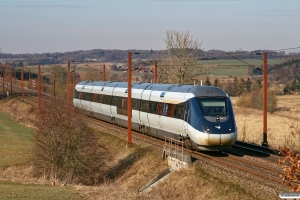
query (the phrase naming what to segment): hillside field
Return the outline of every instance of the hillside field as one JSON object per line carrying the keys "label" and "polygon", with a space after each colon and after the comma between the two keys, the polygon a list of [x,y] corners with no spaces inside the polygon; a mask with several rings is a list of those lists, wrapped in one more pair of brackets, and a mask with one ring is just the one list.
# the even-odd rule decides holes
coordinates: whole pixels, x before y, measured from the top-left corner
{"label": "hillside field", "polygon": [[[106,127],[97,127],[97,131],[101,136],[101,142],[107,146],[107,152],[111,159],[107,162],[108,166],[114,167],[131,155],[137,156],[137,160],[127,169],[122,171],[120,175],[113,180],[98,186],[91,186],[69,185],[61,188],[59,180],[56,187],[52,187],[49,180],[41,178],[34,178],[30,176],[31,165],[30,167],[33,143],[34,110],[33,106],[16,99],[8,101],[1,100],[0,107],[0,123],[1,127],[0,138],[0,199],[7,199],[17,198],[26,199],[30,199],[38,197],[45,199],[111,199],[119,198],[128,199],[158,199],[156,198],[171,199],[177,198],[185,199],[266,199],[268,195],[265,191],[251,190],[247,190],[248,184],[238,184],[230,181],[224,176],[217,175],[215,170],[198,161],[194,168],[173,173],[166,181],[162,183],[151,192],[138,195],[136,190],[144,185],[167,166],[166,162],[161,159],[161,148],[154,150],[136,140],[133,140],[134,145],[128,149],[126,143],[126,133],[119,138],[119,137],[105,133]],[[291,124],[296,125],[299,123],[300,103],[299,101],[300,95],[286,95],[284,96],[278,96],[278,102],[277,111],[268,115],[268,139],[269,143],[272,147],[276,147],[286,145],[291,145],[293,141],[289,128]],[[259,144],[262,142],[262,111],[237,107],[234,103],[239,99],[236,96],[233,100],[236,121],[238,128],[238,139]],[[185,192],[192,189],[193,193]]]}

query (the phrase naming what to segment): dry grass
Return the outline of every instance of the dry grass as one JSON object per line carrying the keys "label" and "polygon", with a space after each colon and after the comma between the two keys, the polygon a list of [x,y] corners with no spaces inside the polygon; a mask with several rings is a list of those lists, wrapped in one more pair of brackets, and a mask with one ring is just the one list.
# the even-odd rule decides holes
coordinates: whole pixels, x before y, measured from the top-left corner
{"label": "dry grass", "polygon": [[[225,182],[210,174],[198,167],[193,168],[174,173],[148,193],[137,194],[137,190],[168,166],[165,161],[161,160],[161,152],[139,147],[135,145],[126,148],[126,141],[111,135],[98,132],[101,136],[101,140],[106,146],[106,152],[111,159],[106,161],[107,166],[116,169],[115,175],[107,179],[105,183],[97,186],[83,186],[79,185],[67,187],[71,190],[75,188],[80,198],[87,199],[250,199],[253,197],[247,194],[246,189],[241,188],[234,183]],[[299,118],[300,103],[299,100],[300,95],[291,95],[287,96],[278,96],[278,109],[272,114],[268,114],[268,134],[269,144],[277,146],[283,143],[290,136],[289,123],[296,123]],[[235,105],[234,106],[236,121],[239,131],[239,139],[260,144],[262,140],[262,111],[249,108],[241,108]],[[25,165],[21,166],[9,166],[1,171],[0,176],[0,180],[5,181],[22,182],[20,183],[50,184],[49,180],[41,178],[35,179],[31,177],[31,166]],[[34,118],[34,111],[29,105],[18,100],[12,100],[1,104],[1,109],[5,110],[14,116],[14,120],[34,127],[34,123],[30,123]],[[132,156],[134,157],[133,161],[127,167],[123,168],[124,164]],[[234,104],[238,98],[232,98]],[[241,134],[245,126],[245,135]],[[57,186],[63,183],[57,182]]]}
{"label": "dry grass", "polygon": [[[270,146],[275,147],[282,146],[292,138],[289,128],[291,124],[295,124],[299,123],[300,117],[300,95],[286,95],[284,96],[278,96],[278,100],[277,107],[275,112],[271,114],[267,113],[268,123],[268,141]],[[263,136],[263,112],[255,109],[249,108],[242,108],[235,105],[239,97],[232,97],[232,101],[234,105],[234,109],[236,122],[238,129],[238,133],[241,133],[244,127],[246,121],[248,128],[246,134],[245,141],[254,143],[261,144]],[[237,139],[242,140],[242,134],[239,134]]]}

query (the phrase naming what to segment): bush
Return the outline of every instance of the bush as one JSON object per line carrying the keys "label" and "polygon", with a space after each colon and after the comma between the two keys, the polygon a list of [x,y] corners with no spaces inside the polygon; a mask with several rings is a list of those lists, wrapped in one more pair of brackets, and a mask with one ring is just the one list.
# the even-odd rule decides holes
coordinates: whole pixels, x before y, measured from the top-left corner
{"label": "bush", "polygon": [[66,183],[93,185],[99,183],[102,177],[102,173],[105,167],[104,162],[105,153],[103,153],[103,148],[98,143],[99,139],[95,133],[86,125],[78,108],[72,107],[68,109],[66,101],[55,98],[46,100],[43,100],[41,108],[38,115],[37,129],[35,136],[34,161],[34,171],[36,176],[43,177],[54,180],[59,180]]}
{"label": "bush", "polygon": [[250,94],[248,94],[244,96],[240,96],[239,99],[236,104],[238,105],[236,106],[250,108],[252,107],[251,97],[252,95]]}
{"label": "bush", "polygon": [[[240,107],[245,107],[249,108],[250,107],[255,108],[259,110],[263,110],[263,90],[261,89],[257,90],[256,90],[249,94],[245,96],[240,97],[238,101],[237,100],[237,105]],[[267,97],[267,111],[271,113],[275,111],[277,103],[276,92],[272,90],[268,90]]]}
{"label": "bush", "polygon": [[[294,192],[300,192],[300,183],[299,185],[300,177],[299,175],[300,171],[300,167],[299,163],[300,163],[299,149],[295,149],[294,145],[293,147],[294,149],[286,148],[279,148],[281,149],[281,153],[284,157],[283,158],[278,160],[278,165],[282,166],[283,170],[283,172],[280,176],[282,177],[282,183],[288,186]],[[295,143],[299,145],[300,138],[300,130],[298,126],[292,126],[291,124],[290,128],[291,130],[291,134]],[[298,148],[300,146],[298,145],[297,145]]]}

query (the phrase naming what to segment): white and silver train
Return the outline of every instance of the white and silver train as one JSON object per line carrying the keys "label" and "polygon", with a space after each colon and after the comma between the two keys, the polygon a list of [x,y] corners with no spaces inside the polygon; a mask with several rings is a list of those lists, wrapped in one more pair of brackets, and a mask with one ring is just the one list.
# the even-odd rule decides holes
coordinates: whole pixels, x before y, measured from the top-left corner
{"label": "white and silver train", "polygon": [[[195,148],[201,150],[223,150],[231,147],[235,143],[237,136],[237,131],[232,104],[230,98],[222,89],[212,86],[197,86],[191,85],[169,84],[132,83],[132,129],[139,131],[143,133],[162,138],[166,137],[189,142]],[[127,127],[127,101],[128,93],[127,82],[100,82],[96,81],[92,82],[86,81],[78,83],[75,88],[75,96],[73,100],[74,105],[83,109],[91,116],[123,126]]]}

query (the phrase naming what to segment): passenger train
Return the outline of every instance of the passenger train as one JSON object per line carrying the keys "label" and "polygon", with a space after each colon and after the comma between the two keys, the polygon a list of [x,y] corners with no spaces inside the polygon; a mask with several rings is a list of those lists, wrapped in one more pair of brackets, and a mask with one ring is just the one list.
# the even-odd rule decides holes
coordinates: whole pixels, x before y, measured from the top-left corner
{"label": "passenger train", "polygon": [[[201,150],[223,150],[231,147],[235,143],[237,136],[237,131],[232,104],[230,98],[222,89],[212,86],[200,86],[180,84],[163,84],[141,83],[132,83],[132,129],[160,138],[168,137],[186,142],[196,149]],[[81,81],[75,87],[75,96],[73,100],[74,105],[83,109],[92,116],[112,123],[127,127],[127,101],[128,93],[127,82],[99,82]]]}

